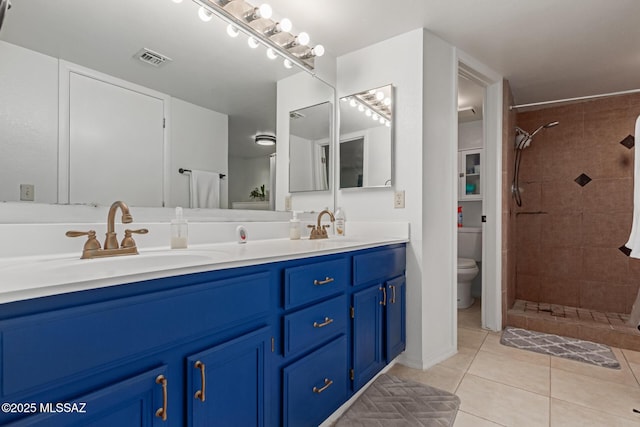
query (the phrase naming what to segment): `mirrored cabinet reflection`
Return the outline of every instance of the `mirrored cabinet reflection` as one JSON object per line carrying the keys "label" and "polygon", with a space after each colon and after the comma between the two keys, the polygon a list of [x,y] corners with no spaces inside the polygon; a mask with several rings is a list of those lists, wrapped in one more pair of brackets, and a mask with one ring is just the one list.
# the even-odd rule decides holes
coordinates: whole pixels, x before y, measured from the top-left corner
{"label": "mirrored cabinet reflection", "polygon": [[393,89],[392,84],[352,94],[340,99],[340,139],[339,150],[340,166],[340,188],[390,187],[392,183],[393,127]]}
{"label": "mirrored cabinet reflection", "polygon": [[331,133],[332,123],[331,116],[332,112],[331,103],[326,102],[289,112],[289,192],[325,191],[330,189],[331,163]]}
{"label": "mirrored cabinet reflection", "polygon": [[482,200],[482,155],[483,149],[472,149],[470,150],[459,150],[459,188],[458,193],[459,195],[458,200]]}

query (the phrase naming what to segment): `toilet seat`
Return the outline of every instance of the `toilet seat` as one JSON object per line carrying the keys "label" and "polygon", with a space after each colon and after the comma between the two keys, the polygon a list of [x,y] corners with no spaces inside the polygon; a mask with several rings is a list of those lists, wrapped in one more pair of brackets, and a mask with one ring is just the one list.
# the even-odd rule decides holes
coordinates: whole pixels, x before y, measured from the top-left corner
{"label": "toilet seat", "polygon": [[476,262],[475,260],[467,258],[458,258],[458,269],[472,269],[477,267]]}

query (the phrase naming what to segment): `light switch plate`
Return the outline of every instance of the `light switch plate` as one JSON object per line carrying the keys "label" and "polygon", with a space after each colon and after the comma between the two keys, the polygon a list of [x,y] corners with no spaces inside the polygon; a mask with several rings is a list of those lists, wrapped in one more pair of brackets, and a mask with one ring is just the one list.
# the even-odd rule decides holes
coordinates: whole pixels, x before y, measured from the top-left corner
{"label": "light switch plate", "polygon": [[292,204],[291,195],[286,195],[285,198],[285,211],[291,211],[292,209]]}
{"label": "light switch plate", "polygon": [[394,191],[394,208],[405,208],[405,192],[404,190]]}
{"label": "light switch plate", "polygon": [[30,184],[20,184],[20,200],[23,201],[34,201],[34,192],[35,190],[34,185]]}

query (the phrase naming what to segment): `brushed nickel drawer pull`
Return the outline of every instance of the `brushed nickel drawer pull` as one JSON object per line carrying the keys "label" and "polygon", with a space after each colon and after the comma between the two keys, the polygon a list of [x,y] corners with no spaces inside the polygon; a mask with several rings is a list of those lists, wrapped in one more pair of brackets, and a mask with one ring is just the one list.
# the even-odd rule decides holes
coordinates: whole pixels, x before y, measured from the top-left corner
{"label": "brushed nickel drawer pull", "polygon": [[325,317],[323,323],[314,322],[313,325],[314,328],[321,328],[326,326],[334,322],[334,319],[328,318],[330,317]]}
{"label": "brushed nickel drawer pull", "polygon": [[314,285],[324,285],[332,282],[336,279],[327,276],[324,280],[314,280]]}
{"label": "brushed nickel drawer pull", "polygon": [[383,298],[381,302],[380,300],[380,305],[386,306],[387,300],[387,298],[386,287],[380,287],[379,290],[381,290],[383,293]]}
{"label": "brushed nickel drawer pull", "polygon": [[167,388],[167,378],[163,375],[158,375],[155,382],[162,385],[163,399],[163,406],[156,411],[155,415],[165,421],[167,420],[167,405],[168,401]]}
{"label": "brushed nickel drawer pull", "polygon": [[390,302],[391,304],[395,304],[396,302],[396,286],[392,285],[389,285],[392,291],[392,296]]}
{"label": "brushed nickel drawer pull", "polygon": [[325,378],[324,381],[324,386],[320,388],[318,388],[314,386],[312,390],[314,393],[318,393],[319,394],[326,390],[328,388],[333,384],[333,381],[328,379],[329,378]]}
{"label": "brushed nickel drawer pull", "polygon": [[200,402],[205,402],[206,377],[205,376],[205,364],[199,360],[195,362],[194,366],[196,369],[200,369],[201,375],[201,383],[202,387],[201,390],[196,391],[195,395],[195,399],[196,398],[202,401]]}

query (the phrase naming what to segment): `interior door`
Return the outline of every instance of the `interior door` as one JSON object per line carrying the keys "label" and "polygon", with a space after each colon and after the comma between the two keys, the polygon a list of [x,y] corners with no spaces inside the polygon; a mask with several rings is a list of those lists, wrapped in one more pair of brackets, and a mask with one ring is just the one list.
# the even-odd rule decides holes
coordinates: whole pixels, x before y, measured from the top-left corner
{"label": "interior door", "polygon": [[136,206],[163,206],[164,100],[71,71],[69,85],[70,95],[69,114],[69,203],[93,203],[108,205],[117,199]]}

